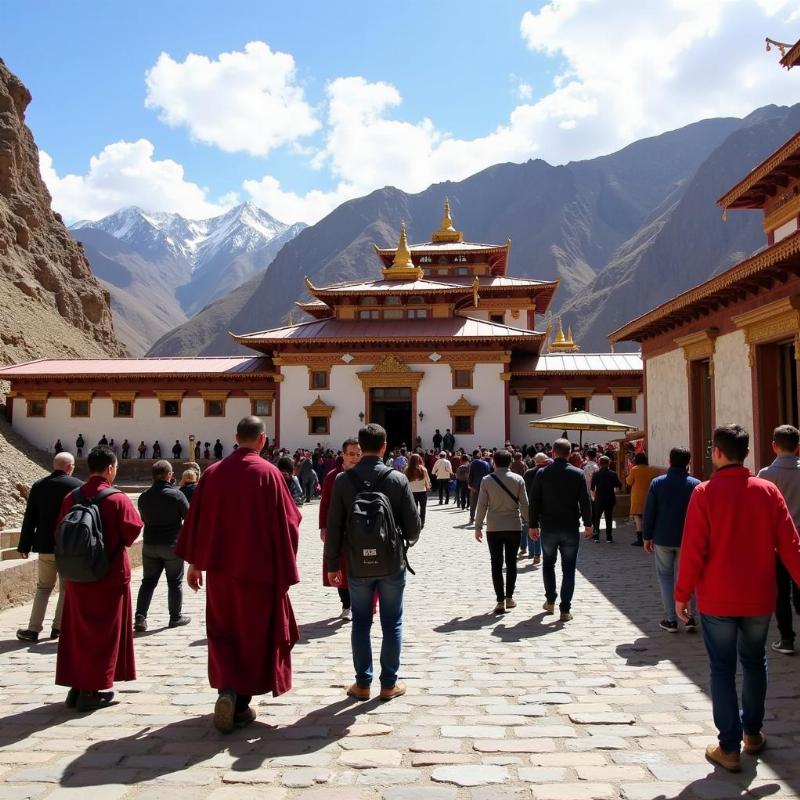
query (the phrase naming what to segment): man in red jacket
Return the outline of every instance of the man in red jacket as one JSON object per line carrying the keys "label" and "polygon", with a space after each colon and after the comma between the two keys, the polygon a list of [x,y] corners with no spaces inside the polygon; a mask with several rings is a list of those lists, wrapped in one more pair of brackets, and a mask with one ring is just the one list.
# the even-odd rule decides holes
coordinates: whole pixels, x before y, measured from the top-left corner
{"label": "man in red jacket", "polygon": [[[720,744],[707,746],[706,759],[730,771],[739,771],[742,737],[746,753],[755,754],[764,748],[767,739],[762,730],[767,683],[765,643],[776,601],[775,551],[796,582],[800,577],[800,537],[781,493],[774,484],[752,476],[743,463],[749,452],[749,435],[741,426],[733,424],[716,427],[713,437],[712,460],[716,470],[711,479],[695,488],[688,506],[675,590],[676,614],[686,623],[689,618],[689,599],[695,590],[710,667],[713,714]],[[741,716],[736,689],[737,647],[743,675]]]}

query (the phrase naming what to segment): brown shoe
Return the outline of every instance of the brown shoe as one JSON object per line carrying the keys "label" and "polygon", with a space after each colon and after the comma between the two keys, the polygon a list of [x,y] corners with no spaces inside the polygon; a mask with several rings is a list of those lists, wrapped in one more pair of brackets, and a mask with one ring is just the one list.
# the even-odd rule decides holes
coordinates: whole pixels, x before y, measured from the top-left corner
{"label": "brown shoe", "polygon": [[347,689],[347,695],[359,701],[365,701],[370,699],[370,687],[362,687],[355,683]]}
{"label": "brown shoe", "polygon": [[388,701],[405,694],[406,692],[406,685],[398,681],[393,687],[382,687],[380,693],[380,701]]}
{"label": "brown shoe", "polygon": [[235,694],[229,691],[225,691],[219,695],[215,705],[213,719],[214,726],[220,733],[227,734],[231,733],[234,729],[235,725],[235,709],[236,701]]}
{"label": "brown shoe", "polygon": [[551,603],[546,600],[542,608],[548,614],[554,614],[555,608],[555,602]]}
{"label": "brown shoe", "polygon": [[257,717],[257,710],[249,705],[244,711],[236,712],[234,716],[234,724],[236,728],[241,728],[255,721]]}
{"label": "brown shoe", "polygon": [[766,735],[762,732],[761,733],[753,735],[744,734],[744,751],[749,754],[755,755],[761,752],[766,745],[767,739]]}
{"label": "brown shoe", "polygon": [[560,617],[560,621],[563,622],[567,622],[572,620],[573,619],[573,615],[569,612],[561,612]]}
{"label": "brown shoe", "polygon": [[709,744],[706,749],[705,754],[707,760],[716,765],[718,765],[731,772],[737,772],[741,771],[741,766],[740,755],[738,752],[734,753],[727,753],[723,751],[719,745]]}

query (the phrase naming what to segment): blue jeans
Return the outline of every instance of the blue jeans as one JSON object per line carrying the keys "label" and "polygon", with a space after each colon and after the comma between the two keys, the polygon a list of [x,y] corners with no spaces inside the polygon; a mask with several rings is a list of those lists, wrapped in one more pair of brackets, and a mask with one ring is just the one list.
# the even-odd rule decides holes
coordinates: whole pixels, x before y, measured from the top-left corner
{"label": "blue jeans", "polygon": [[[763,723],[767,685],[767,664],[765,645],[771,619],[771,615],[755,617],[718,617],[701,614],[704,639],[710,662],[711,694],[714,722],[718,730],[720,747],[727,753],[739,752],[743,733],[754,735],[760,733]],[[736,685],[737,651],[742,667],[742,709],[740,714]]]}
{"label": "blue jeans", "polygon": [[142,581],[138,595],[135,616],[147,617],[154,592],[163,570],[165,572],[168,585],[168,604],[170,620],[176,620],[181,616],[182,604],[182,585],[184,573],[184,561],[175,555],[173,545],[158,545],[144,543],[142,551],[142,564],[143,570]]}
{"label": "blue jeans", "polygon": [[527,526],[523,526],[521,530],[520,545],[520,551],[527,549],[528,557],[541,556],[542,549],[540,539],[532,540],[529,535],[529,529]]}
{"label": "blue jeans", "polygon": [[403,568],[401,572],[385,578],[358,578],[350,575],[348,579],[351,599],[352,618],[351,641],[356,682],[361,687],[370,687],[373,677],[373,663],[370,633],[373,618],[372,609],[374,592],[378,592],[380,620],[383,635],[380,660],[381,667],[380,680],[381,687],[393,687],[397,682],[402,642],[403,597],[407,571]]}
{"label": "blue jeans", "polygon": [[576,532],[542,531],[541,536],[541,542],[543,554],[543,579],[547,602],[554,603],[559,594],[556,587],[555,566],[559,552],[561,556],[562,578],[559,609],[563,612],[569,612],[574,591],[576,565],[580,540],[580,534]]}
{"label": "blue jeans", "polygon": [[[665,613],[665,620],[672,622],[677,622],[677,617],[675,611],[674,588],[677,577],[680,548],[655,545],[654,549],[655,561],[655,566]],[[696,614],[695,598],[693,595],[690,602],[690,613],[693,618]]]}

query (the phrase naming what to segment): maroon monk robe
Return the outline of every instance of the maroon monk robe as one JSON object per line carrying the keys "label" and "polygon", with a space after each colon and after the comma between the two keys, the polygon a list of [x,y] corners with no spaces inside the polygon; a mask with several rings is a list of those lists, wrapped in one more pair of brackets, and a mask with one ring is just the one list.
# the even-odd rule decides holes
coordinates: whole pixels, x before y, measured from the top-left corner
{"label": "maroon monk robe", "polygon": [[[133,643],[132,607],[130,586],[131,570],[127,549],[139,536],[143,522],[129,497],[121,492],[107,497],[100,502],[104,541],[110,556],[116,552],[107,575],[101,581],[82,583],[64,581],[65,596],[56,667],[56,684],[86,691],[106,690],[112,687],[114,682],[135,680],[136,676]],[[106,479],[99,476],[92,476],[81,488],[88,500],[110,486]],[[75,502],[69,493],[62,504],[60,521]],[[118,553],[120,542],[124,545]]]}
{"label": "maroon monk robe", "polygon": [[207,468],[200,479],[176,547],[176,554],[197,568],[206,571],[206,618],[210,685],[218,690],[231,689],[242,695],[281,694],[291,689],[291,649],[299,635],[288,593],[291,586],[300,581],[296,561],[300,516],[280,471],[251,448],[240,447],[224,459]]}

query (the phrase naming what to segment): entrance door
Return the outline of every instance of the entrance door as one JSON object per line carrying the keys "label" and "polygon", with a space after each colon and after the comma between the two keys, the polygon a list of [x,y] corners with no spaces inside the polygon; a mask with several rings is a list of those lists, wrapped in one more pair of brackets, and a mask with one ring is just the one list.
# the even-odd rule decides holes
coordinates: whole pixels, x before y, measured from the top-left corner
{"label": "entrance door", "polygon": [[370,390],[370,411],[369,420],[380,425],[387,430],[387,449],[404,446],[409,448],[413,447],[413,436],[412,415],[413,411],[411,389],[406,387],[381,387]]}
{"label": "entrance door", "polygon": [[754,421],[758,428],[758,444],[755,456],[757,469],[770,463],[774,457],[771,447],[772,438],[775,427],[783,424],[798,425],[798,397],[797,364],[795,357],[793,341],[759,345],[756,349],[756,377],[758,389],[758,412]]}
{"label": "entrance door", "polygon": [[713,412],[714,396],[713,381],[709,358],[691,362],[691,444],[693,473],[697,478],[708,479],[714,469],[711,459],[713,428]]}

